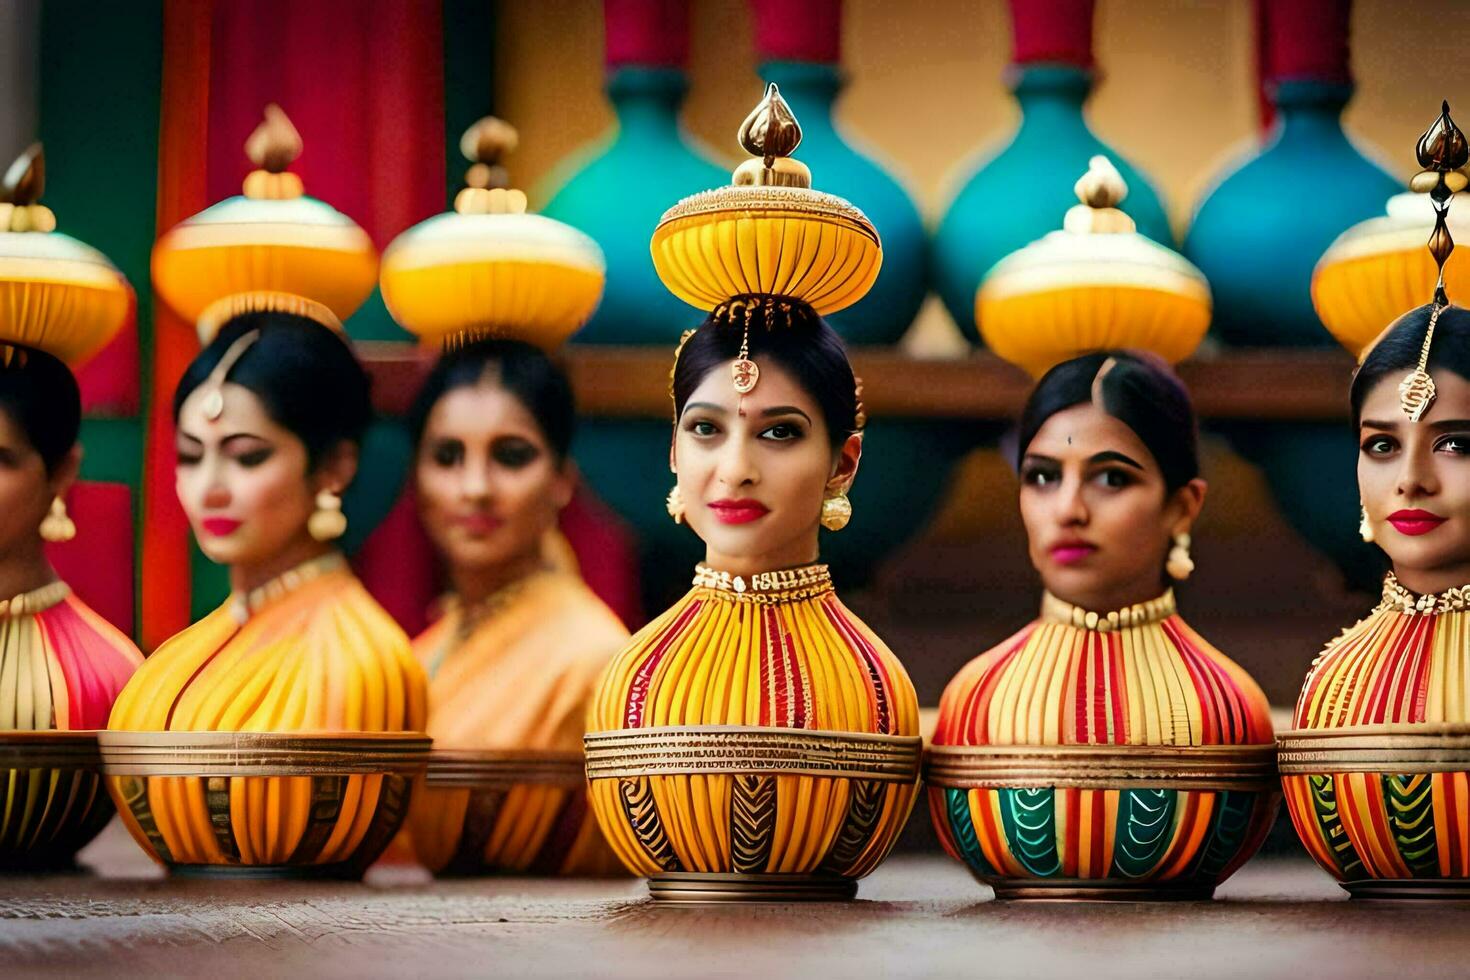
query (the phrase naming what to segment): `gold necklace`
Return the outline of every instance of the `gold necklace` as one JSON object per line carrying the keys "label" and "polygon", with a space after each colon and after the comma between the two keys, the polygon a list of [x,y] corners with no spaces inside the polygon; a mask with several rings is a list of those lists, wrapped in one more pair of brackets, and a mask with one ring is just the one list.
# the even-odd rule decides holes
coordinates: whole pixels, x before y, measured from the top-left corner
{"label": "gold necklace", "polygon": [[4,600],[0,600],[0,618],[15,618],[44,611],[62,602],[71,591],[66,582],[58,580]]}
{"label": "gold necklace", "polygon": [[232,595],[230,603],[232,615],[242,625],[264,606],[327,574],[346,567],[346,558],[339,552],[331,552],[302,563],[242,595]]}
{"label": "gold necklace", "polygon": [[1456,587],[1436,593],[1417,594],[1403,587],[1391,570],[1385,576],[1379,610],[1390,609],[1405,613],[1418,614],[1460,612],[1470,610],[1470,585]]}
{"label": "gold necklace", "polygon": [[1044,593],[1041,608],[1041,618],[1079,628],[1106,632],[1158,622],[1175,615],[1177,609],[1173,592],[1170,588],[1160,597],[1103,614],[1089,611],[1060,599],[1048,592]]}
{"label": "gold necklace", "polygon": [[770,604],[807,599],[833,590],[829,567],[824,564],[813,564],[792,568],[756,573],[749,576],[733,575],[729,572],[719,571],[701,563],[696,566],[692,586],[721,593],[722,597],[742,601]]}

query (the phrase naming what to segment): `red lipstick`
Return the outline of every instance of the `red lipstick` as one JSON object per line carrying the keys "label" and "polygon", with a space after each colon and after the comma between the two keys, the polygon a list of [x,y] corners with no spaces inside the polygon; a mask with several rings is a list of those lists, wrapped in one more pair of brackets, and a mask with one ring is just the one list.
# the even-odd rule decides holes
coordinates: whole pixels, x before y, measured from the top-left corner
{"label": "red lipstick", "polygon": [[206,518],[201,523],[201,528],[209,535],[215,537],[226,537],[235,532],[242,524],[240,520],[222,517]]}
{"label": "red lipstick", "polygon": [[1444,523],[1446,519],[1431,512],[1419,509],[1404,509],[1396,512],[1388,517],[1388,521],[1399,533],[1410,536],[1417,536],[1429,533]]}
{"label": "red lipstick", "polygon": [[751,499],[723,499],[709,504],[717,519],[723,523],[733,525],[743,524],[755,521],[769,513],[769,508],[758,501]]}
{"label": "red lipstick", "polygon": [[491,514],[479,513],[473,513],[457,516],[453,522],[460,528],[471,535],[487,535],[498,529],[504,523],[499,518]]}
{"label": "red lipstick", "polygon": [[1056,563],[1063,565],[1070,565],[1080,562],[1089,557],[1098,550],[1096,546],[1082,540],[1067,540],[1053,545],[1049,549],[1049,554]]}

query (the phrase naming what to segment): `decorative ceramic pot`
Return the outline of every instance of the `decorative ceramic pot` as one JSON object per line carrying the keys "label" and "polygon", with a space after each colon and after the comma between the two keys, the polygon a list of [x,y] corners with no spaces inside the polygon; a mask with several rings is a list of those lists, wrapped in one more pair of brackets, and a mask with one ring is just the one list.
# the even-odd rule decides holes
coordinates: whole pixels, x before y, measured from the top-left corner
{"label": "decorative ceramic pot", "polygon": [[6,803],[0,823],[0,870],[11,872],[49,871],[70,868],[78,851],[101,831],[113,814],[113,805],[102,785],[96,731],[0,731],[0,782]]}

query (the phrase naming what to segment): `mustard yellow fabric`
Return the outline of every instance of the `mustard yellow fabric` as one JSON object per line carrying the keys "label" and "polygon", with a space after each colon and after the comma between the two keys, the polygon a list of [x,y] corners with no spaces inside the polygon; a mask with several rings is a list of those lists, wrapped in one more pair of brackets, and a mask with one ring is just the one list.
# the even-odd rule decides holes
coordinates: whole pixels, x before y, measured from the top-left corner
{"label": "mustard yellow fabric", "polygon": [[[109,727],[114,730],[355,732],[423,731],[427,714],[426,680],[404,633],[345,566],[323,573],[256,610],[242,625],[229,602],[160,647],[136,673],[114,704]],[[227,854],[209,821],[204,795],[212,781],[195,777],[150,778],[147,801],[174,863],[287,864],[307,828],[311,801],[312,777],[246,777],[229,779],[231,823],[239,860]],[[376,811],[383,776],[352,776],[333,832],[313,863],[330,864],[349,859],[362,839]],[[126,825],[146,850],[153,850],[122,797],[116,777],[108,780]]]}
{"label": "mustard yellow fabric", "polygon": [[[601,672],[629,637],[623,623],[573,574],[547,570],[515,584],[464,634],[464,610],[455,606],[414,641],[414,652],[429,674],[429,728],[436,749],[558,750],[581,753],[588,704]],[[497,800],[493,826],[482,857],[487,868],[522,872],[534,867],[572,874],[608,873],[618,868],[585,804],[584,789],[522,783]],[[461,842],[472,791],[468,789],[420,789],[410,807],[410,831],[418,858],[433,871],[447,866]]]}
{"label": "mustard yellow fabric", "polygon": [[[683,599],[635,635],[611,665],[596,695],[588,725],[592,732],[668,726],[742,725],[912,736],[919,735],[918,703],[910,678],[893,652],[839,600],[829,581],[800,595],[772,596],[696,585]],[[591,787],[593,805],[608,840],[629,869],[648,876],[664,871],[731,872],[732,775],[642,776],[670,849],[654,851],[625,803],[629,789],[618,779],[595,779]],[[775,831],[765,872],[809,874],[822,867],[848,815],[854,782],[843,778],[780,775],[775,778]],[[827,871],[851,877],[866,875],[888,852],[914,804],[917,784],[884,784],[870,842],[851,862]]]}

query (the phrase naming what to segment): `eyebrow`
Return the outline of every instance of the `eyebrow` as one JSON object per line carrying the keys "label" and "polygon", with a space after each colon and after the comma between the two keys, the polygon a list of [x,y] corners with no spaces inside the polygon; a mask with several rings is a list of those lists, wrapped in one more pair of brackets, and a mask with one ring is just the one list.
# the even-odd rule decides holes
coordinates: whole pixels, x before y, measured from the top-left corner
{"label": "eyebrow", "polygon": [[1396,431],[1398,427],[1397,422],[1362,419],[1360,422],[1360,428],[1365,428],[1386,431]]}
{"label": "eyebrow", "polygon": [[1470,429],[1470,419],[1451,419],[1438,421],[1430,424],[1431,429],[1437,431],[1444,431]]}
{"label": "eyebrow", "polygon": [[727,409],[715,403],[701,402],[692,402],[686,404],[683,414],[698,409],[720,414],[727,414]]}
{"label": "eyebrow", "polygon": [[811,418],[803,411],[795,406],[777,406],[763,410],[761,414],[763,418],[792,414],[797,415],[804,419],[810,424]]}
{"label": "eyebrow", "polygon": [[1143,471],[1145,466],[1123,453],[1112,450],[1107,450],[1095,454],[1088,459],[1089,464],[1095,464],[1107,462],[1117,462],[1134,468]]}

